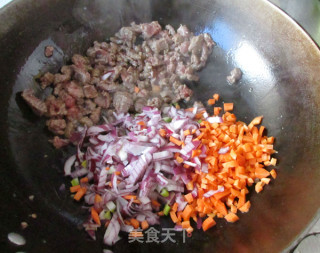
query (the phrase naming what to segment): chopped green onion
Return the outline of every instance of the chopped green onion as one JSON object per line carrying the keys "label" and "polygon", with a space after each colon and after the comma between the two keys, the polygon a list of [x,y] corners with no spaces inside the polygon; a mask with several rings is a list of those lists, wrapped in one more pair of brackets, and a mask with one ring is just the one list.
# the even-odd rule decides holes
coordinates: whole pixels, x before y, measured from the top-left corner
{"label": "chopped green onion", "polygon": [[171,207],[167,204],[166,204],[163,210],[164,215],[166,215],[166,217],[169,213],[171,209]]}
{"label": "chopped green onion", "polygon": [[110,220],[111,218],[111,211],[107,211],[106,213],[105,211],[104,217],[105,219]]}
{"label": "chopped green onion", "polygon": [[168,117],[164,117],[163,120],[168,123],[170,123],[172,120],[172,118]]}
{"label": "chopped green onion", "polygon": [[169,193],[167,189],[165,188],[162,189],[160,194],[162,195],[160,196],[167,197],[169,196]]}
{"label": "chopped green onion", "polygon": [[87,161],[85,159],[81,164],[81,165],[83,168],[87,168]]}
{"label": "chopped green onion", "polygon": [[106,204],[106,206],[108,209],[109,210],[112,212],[114,212],[116,209],[116,204],[115,206],[114,202],[110,201]]}
{"label": "chopped green onion", "polygon": [[201,119],[196,122],[200,123],[202,122],[202,121]]}
{"label": "chopped green onion", "polygon": [[75,178],[71,180],[71,184],[72,186],[76,186],[79,185],[79,179],[77,178]]}

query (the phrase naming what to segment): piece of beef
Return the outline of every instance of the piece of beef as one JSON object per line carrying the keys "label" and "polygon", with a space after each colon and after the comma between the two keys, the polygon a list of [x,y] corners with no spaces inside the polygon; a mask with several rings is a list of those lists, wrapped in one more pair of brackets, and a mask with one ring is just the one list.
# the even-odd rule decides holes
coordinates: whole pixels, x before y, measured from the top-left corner
{"label": "piece of beef", "polygon": [[74,79],[84,84],[85,83],[89,83],[90,81],[90,77],[91,79],[90,73],[83,67],[79,67],[75,65],[73,67],[74,75]]}
{"label": "piece of beef", "polygon": [[66,89],[69,94],[73,97],[77,99],[85,97],[84,96],[83,90],[82,87],[77,83],[78,82],[73,81],[69,82],[66,86]]}
{"label": "piece of beef", "polygon": [[234,68],[230,73],[230,74],[231,75],[227,76],[227,80],[230,84],[234,84],[240,80],[242,76],[242,72],[240,68]]}
{"label": "piece of beef", "polygon": [[158,54],[169,49],[169,46],[167,40],[163,38],[161,38],[156,40],[154,39],[155,40],[150,40],[148,44],[152,51],[156,54]]}
{"label": "piece of beef", "polygon": [[40,85],[42,89],[44,89],[48,86],[51,86],[49,85],[53,84],[55,78],[54,74],[53,74],[49,72],[45,73],[40,79]]}
{"label": "piece of beef", "polygon": [[98,93],[96,89],[93,85],[84,85],[83,88],[84,96],[87,98],[96,98],[98,95]]}
{"label": "piece of beef", "polygon": [[111,97],[108,92],[103,91],[105,92],[100,92],[102,93],[98,95],[98,97],[94,99],[94,103],[95,103],[100,107],[106,109],[110,107],[111,101]]}
{"label": "piece of beef", "polygon": [[89,63],[88,59],[85,57],[81,55],[77,54],[76,54],[72,56],[72,62],[75,66],[82,67],[85,65],[88,65]]}
{"label": "piece of beef", "polygon": [[130,93],[122,91],[119,91],[115,93],[113,99],[113,105],[117,112],[120,113],[126,113],[128,112],[130,107],[133,105],[133,101],[132,96]]}
{"label": "piece of beef", "polygon": [[75,128],[76,128],[72,121],[68,121],[66,126],[64,134],[66,138],[70,138],[73,133],[75,132]]}
{"label": "piece of beef", "polygon": [[53,119],[55,118],[47,120],[46,124],[47,124],[49,131],[53,132],[55,134],[59,135],[63,135],[66,127],[66,121],[63,119]]}
{"label": "piece of beef", "polygon": [[44,50],[44,55],[48,58],[52,56],[54,51],[54,47],[52,46],[46,46]]}
{"label": "piece of beef", "polygon": [[89,117],[85,116],[86,117],[82,117],[79,121],[81,124],[86,126],[89,127],[93,126],[93,122],[92,121]]}
{"label": "piece of beef", "polygon": [[90,118],[93,123],[93,124],[97,124],[100,120],[101,112],[101,107],[98,107],[94,109],[90,116]]}
{"label": "piece of beef", "polygon": [[157,108],[161,108],[161,106],[163,102],[161,98],[157,97],[152,97],[154,98],[149,98],[147,102],[147,106],[155,107]]}
{"label": "piece of beef", "polygon": [[63,139],[57,136],[55,136],[51,142],[52,142],[53,146],[57,149],[59,149],[63,147],[68,145],[71,142],[67,139]]}
{"label": "piece of beef", "polygon": [[122,27],[119,31],[119,32],[115,34],[115,37],[119,38],[122,41],[126,42],[127,45],[130,46],[135,43],[137,33],[136,33],[132,27]]}
{"label": "piece of beef", "polygon": [[63,74],[58,73],[54,75],[54,85],[56,85],[60,83],[70,81],[70,76]]}
{"label": "piece of beef", "polygon": [[136,32],[142,33],[142,35],[144,39],[148,39],[160,32],[162,29],[158,21],[154,21],[150,23],[139,24],[141,25],[132,24],[132,26]]}
{"label": "piece of beef", "polygon": [[143,106],[144,108],[147,104],[147,99],[142,97],[138,98],[137,98],[134,104],[135,110],[137,112],[142,112]]}
{"label": "piece of beef", "polygon": [[67,114],[66,105],[63,100],[59,98],[55,98],[54,96],[49,96],[46,100],[46,104],[49,118],[50,117],[62,117],[66,115]]}
{"label": "piece of beef", "polygon": [[47,107],[45,103],[39,99],[34,95],[34,91],[31,89],[25,89],[22,93],[21,95],[22,97],[31,108],[35,114],[39,115],[40,116],[45,115],[47,112]]}

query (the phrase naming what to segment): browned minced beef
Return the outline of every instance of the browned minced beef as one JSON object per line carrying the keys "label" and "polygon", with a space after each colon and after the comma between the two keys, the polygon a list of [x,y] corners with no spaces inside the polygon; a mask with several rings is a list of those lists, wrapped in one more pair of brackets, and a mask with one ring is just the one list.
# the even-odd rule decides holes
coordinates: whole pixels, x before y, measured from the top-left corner
{"label": "browned minced beef", "polygon": [[54,47],[50,46],[46,46],[44,52],[45,56],[47,57],[51,57],[53,55]]}
{"label": "browned minced beef", "polygon": [[242,76],[242,72],[240,68],[234,68],[230,73],[230,74],[231,75],[227,76],[227,80],[230,84],[234,84],[240,80]]}
{"label": "browned minced beef", "polygon": [[47,113],[47,107],[45,103],[36,97],[35,96],[33,90],[29,89],[27,89],[22,92],[22,97],[37,115],[41,116]]}
{"label": "browned minced beef", "polygon": [[[63,66],[58,74],[46,73],[40,79],[40,84],[43,89],[49,86],[53,87],[53,93],[43,102],[36,98],[30,90],[24,91],[23,97],[36,113],[47,116],[49,119],[47,123],[49,130],[58,135],[63,135],[68,139],[72,137],[79,125],[91,126],[100,122],[103,115],[107,120],[113,120],[113,112],[122,113],[141,111],[144,106],[152,106],[160,108],[182,100],[188,101],[193,93],[186,85],[184,81],[195,81],[199,79],[196,72],[204,67],[215,43],[208,34],[193,35],[186,26],[182,25],[176,30],[168,24],[163,30],[156,20],[150,23],[138,24],[132,23],[131,26],[121,28],[109,42],[94,42],[93,46],[88,49],[85,56],[76,53],[72,58],[72,64]],[[55,137],[52,142],[56,148],[61,147],[64,139]],[[141,44],[136,41],[140,36]]]}

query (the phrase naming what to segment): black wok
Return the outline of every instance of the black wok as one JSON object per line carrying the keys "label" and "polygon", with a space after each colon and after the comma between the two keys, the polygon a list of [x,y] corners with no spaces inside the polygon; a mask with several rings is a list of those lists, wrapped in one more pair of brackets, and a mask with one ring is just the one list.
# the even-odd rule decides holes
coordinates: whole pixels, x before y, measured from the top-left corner
{"label": "black wok", "polygon": [[[209,32],[217,44],[207,66],[200,74],[200,82],[190,84],[195,90],[195,99],[207,100],[213,93],[218,92],[225,101],[235,102],[235,112],[239,119],[247,122],[255,116],[264,115],[264,122],[269,134],[275,136],[279,171],[278,178],[261,193],[251,195],[252,208],[248,214],[240,215],[240,221],[232,225],[220,220],[215,228],[206,233],[197,230],[184,244],[180,235],[176,237],[177,243],[129,243],[126,235],[122,234],[123,239],[112,248],[114,252],[270,252],[287,251],[318,215],[320,204],[320,158],[319,154],[320,144],[320,54],[316,45],[299,26],[274,6],[265,1],[245,0],[237,1],[175,0],[150,1],[74,0],[17,0],[0,11],[0,113],[1,117],[0,132],[0,218],[0,252],[7,252],[102,252],[102,234],[98,235],[98,241],[91,241],[84,231],[80,229],[87,212],[71,199],[67,192],[59,191],[60,184],[69,182],[63,176],[62,169],[64,160],[74,149],[54,150],[48,142],[50,136],[45,127],[44,120],[35,116],[21,99],[19,92],[28,87],[37,88],[34,77],[48,70],[55,71],[76,52],[82,53],[93,41],[106,39],[122,26],[134,21],[138,23],[157,20],[162,24],[171,24],[176,27],[181,23],[186,24],[196,33]],[[244,74],[239,84],[232,86],[228,85],[225,78],[233,67],[240,67]],[[7,233],[15,231],[25,236],[27,244],[20,248],[8,243]],[[58,52],[51,58],[45,58],[43,54],[44,47],[49,44],[54,46]],[[30,226],[21,231],[20,221],[27,221]],[[163,226],[171,226],[169,220],[163,219]],[[28,216],[33,213],[37,214],[36,220]],[[35,199],[30,201],[28,195],[34,195]]]}

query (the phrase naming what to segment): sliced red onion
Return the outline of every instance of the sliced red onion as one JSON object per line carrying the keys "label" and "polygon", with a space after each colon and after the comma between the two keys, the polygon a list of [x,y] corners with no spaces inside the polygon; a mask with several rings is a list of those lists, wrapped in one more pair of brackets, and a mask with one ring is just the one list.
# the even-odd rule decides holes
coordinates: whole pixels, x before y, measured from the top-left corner
{"label": "sliced red onion", "polygon": [[201,229],[202,225],[202,218],[201,217],[197,217],[197,229]]}
{"label": "sliced red onion", "polygon": [[101,80],[105,81],[106,80],[111,76],[113,72],[107,72],[107,73],[101,76]]}
{"label": "sliced red onion", "polygon": [[118,236],[120,229],[120,225],[118,221],[118,216],[115,212],[108,226],[104,236],[104,243],[111,246],[112,245],[114,245],[118,240]]}
{"label": "sliced red onion", "polygon": [[219,149],[218,154],[226,154],[229,150],[230,149],[228,145],[227,147],[220,148],[220,151]]}
{"label": "sliced red onion", "polygon": [[153,159],[154,161],[158,161],[166,159],[169,159],[173,157],[173,153],[169,151],[163,151],[159,152],[153,153]]}
{"label": "sliced red onion", "polygon": [[203,195],[205,198],[208,198],[212,196],[217,193],[222,192],[224,191],[224,187],[222,187],[217,190],[210,190]]}
{"label": "sliced red onion", "polygon": [[195,198],[198,196],[198,190],[197,186],[194,186],[194,188],[191,192],[191,193],[194,199]]}
{"label": "sliced red onion", "polygon": [[223,123],[223,121],[221,117],[217,116],[212,116],[214,117],[208,117],[206,120],[210,123]]}
{"label": "sliced red onion", "polygon": [[194,163],[188,161],[184,161],[184,164],[186,164],[192,167],[196,167],[197,165],[198,164]]}
{"label": "sliced red onion", "polygon": [[136,219],[141,222],[145,220],[146,216],[142,214],[138,214],[140,215],[137,215]]}
{"label": "sliced red onion", "polygon": [[65,163],[64,168],[64,172],[66,176],[69,175],[71,175],[71,170],[72,166],[76,160],[76,155],[71,155],[73,156],[69,157]]}
{"label": "sliced red onion", "polygon": [[208,164],[206,163],[202,163],[201,167],[201,171],[204,173],[208,173]]}

